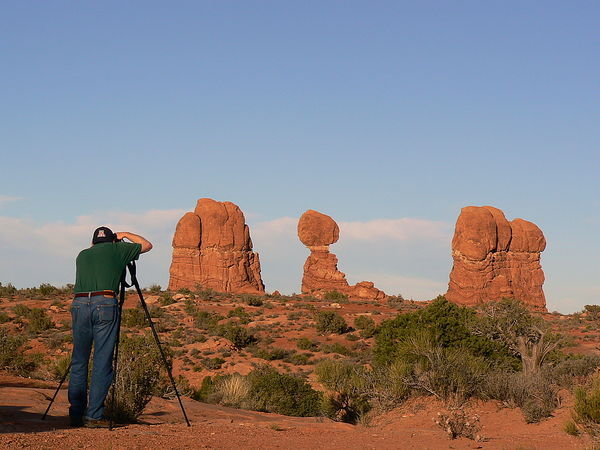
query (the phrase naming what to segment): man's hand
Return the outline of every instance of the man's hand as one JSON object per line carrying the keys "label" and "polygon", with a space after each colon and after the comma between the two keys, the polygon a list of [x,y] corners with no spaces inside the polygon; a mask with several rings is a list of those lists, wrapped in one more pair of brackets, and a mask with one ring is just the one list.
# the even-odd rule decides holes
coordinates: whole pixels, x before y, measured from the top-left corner
{"label": "man's hand", "polygon": [[116,236],[118,240],[127,239],[131,241],[131,242],[141,244],[141,253],[147,252],[151,250],[153,246],[150,242],[141,236],[128,232],[116,232]]}

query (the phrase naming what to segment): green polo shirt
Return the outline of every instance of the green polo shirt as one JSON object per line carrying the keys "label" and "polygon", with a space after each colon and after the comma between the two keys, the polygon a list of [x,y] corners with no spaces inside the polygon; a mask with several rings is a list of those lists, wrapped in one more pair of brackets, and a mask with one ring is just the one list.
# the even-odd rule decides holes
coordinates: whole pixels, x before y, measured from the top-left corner
{"label": "green polo shirt", "polygon": [[75,293],[100,291],[103,290],[111,290],[117,292],[122,273],[128,263],[138,258],[141,251],[141,244],[121,242],[103,243],[96,244],[91,247],[80,252],[76,260],[76,280],[74,290]]}

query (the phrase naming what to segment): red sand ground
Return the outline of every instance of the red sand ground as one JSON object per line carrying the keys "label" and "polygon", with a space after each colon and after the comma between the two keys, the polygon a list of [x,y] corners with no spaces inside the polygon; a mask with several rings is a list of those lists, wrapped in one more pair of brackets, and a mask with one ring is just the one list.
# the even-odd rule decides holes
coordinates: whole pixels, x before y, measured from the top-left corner
{"label": "red sand ground", "polygon": [[372,426],[355,426],[334,422],[320,418],[297,418],[247,411],[200,403],[186,398],[183,402],[193,426],[186,427],[176,401],[153,398],[141,420],[144,423],[119,427],[112,431],[96,429],[72,429],[68,427],[67,415],[68,405],[65,390],[61,390],[46,422],[40,420],[56,384],[0,375],[0,448],[12,449],[19,448],[43,449],[50,448],[134,449],[158,448],[165,449],[199,448],[246,449],[280,448],[309,449],[475,449],[582,449],[591,447],[590,438],[569,436],[563,430],[563,425],[570,418],[569,401],[556,411],[554,417],[537,424],[526,424],[519,410],[502,408],[493,402],[478,402],[470,406],[469,412],[480,415],[482,443],[464,438],[451,440],[433,420],[444,407],[430,398],[414,399],[397,409],[377,418]]}

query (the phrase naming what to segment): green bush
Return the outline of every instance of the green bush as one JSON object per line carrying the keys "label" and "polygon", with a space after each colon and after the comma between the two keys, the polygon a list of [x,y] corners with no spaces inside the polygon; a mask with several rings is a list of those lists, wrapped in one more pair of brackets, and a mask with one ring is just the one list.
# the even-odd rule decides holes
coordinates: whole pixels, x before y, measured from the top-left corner
{"label": "green bush", "polygon": [[11,320],[9,316],[5,312],[1,311],[0,312],[0,324],[8,322]]}
{"label": "green bush", "polygon": [[370,338],[374,336],[376,329],[375,321],[371,318],[367,316],[358,316],[353,323],[358,330],[362,330],[360,332],[361,337],[366,338]]}
{"label": "green bush", "polygon": [[291,356],[295,351],[286,350],[281,348],[269,348],[271,349],[258,348],[253,352],[253,356],[266,360],[270,361],[277,360],[282,360]]}
{"label": "green bush", "polygon": [[25,305],[21,304],[18,304],[13,307],[13,312],[19,317],[27,317],[31,311],[31,309]]}
{"label": "green bush", "polygon": [[339,343],[334,343],[332,344],[322,344],[320,348],[320,350],[324,352],[325,353],[335,353],[346,356],[351,356],[353,355],[353,351]]}
{"label": "green bush", "polygon": [[316,365],[315,372],[320,382],[332,392],[325,397],[324,406],[324,411],[326,415],[335,420],[350,423],[356,423],[359,419],[371,409],[367,392],[367,377],[365,368],[348,362],[330,360],[326,360]]}
{"label": "green bush", "polygon": [[134,308],[130,309],[124,309],[122,312],[122,319],[121,321],[123,326],[131,328],[141,328],[149,326],[145,313],[142,309],[138,308]]}
{"label": "green bush", "polygon": [[251,372],[247,377],[250,383],[249,402],[251,409],[259,411],[270,412],[284,415],[306,417],[319,415],[321,410],[322,395],[313,389],[306,381],[290,375],[282,374],[269,367],[261,367]]}
{"label": "green bush", "polygon": [[520,361],[502,343],[494,342],[486,337],[473,335],[471,329],[477,318],[474,310],[464,307],[459,307],[440,296],[425,308],[405,314],[400,314],[393,319],[384,321],[377,330],[375,338],[376,342],[374,350],[375,363],[387,364],[401,357],[403,349],[400,343],[412,336],[422,333],[427,333],[435,344],[443,348],[457,348],[483,358],[494,366],[515,369],[520,368]]}
{"label": "green bush", "polygon": [[237,350],[245,347],[249,345],[257,340],[255,336],[250,333],[244,328],[236,324],[232,323],[225,323],[227,324],[220,325],[216,327],[215,331],[217,335],[229,340]]}
{"label": "green bush", "polygon": [[37,367],[36,361],[31,357],[23,353],[22,347],[26,339],[22,335],[16,336],[10,335],[6,329],[0,327],[0,369],[19,375],[30,375],[33,370]]}
{"label": "green bush", "polygon": [[[52,361],[51,365],[49,370],[54,380],[58,381],[62,379],[62,378],[70,367],[71,361],[71,353],[60,357]],[[67,375],[68,380],[69,375]]]}
{"label": "green bush", "polygon": [[338,313],[331,311],[321,311],[316,314],[316,328],[318,332],[323,333],[333,333],[342,334],[348,331],[348,326],[344,319]]}
{"label": "green bush", "polygon": [[244,308],[240,307],[236,307],[228,312],[227,317],[229,318],[233,317],[237,317],[240,319],[240,323],[246,324],[250,322],[250,316],[246,310]]}
{"label": "green bush", "polygon": [[340,301],[347,301],[348,299],[348,295],[347,295],[335,290],[331,291],[329,291],[324,294],[323,298],[326,300],[335,301],[339,302]]}
{"label": "green bush", "polygon": [[[163,364],[159,351],[151,335],[137,336],[130,337],[122,335],[119,344],[119,354],[117,375],[107,399],[107,415],[112,416],[116,421],[126,423],[135,422],[155,392],[161,387],[161,368]],[[115,400],[114,409],[112,409],[112,390],[115,390]]]}
{"label": "green bush", "polygon": [[487,399],[493,399],[498,400],[510,407],[519,407],[528,423],[538,422],[545,417],[549,417],[559,404],[558,389],[552,380],[541,374],[533,376],[526,375],[521,372],[508,373],[504,372],[491,372],[486,377],[481,387],[480,397]]}
{"label": "green bush", "polygon": [[240,300],[250,306],[254,306],[257,307],[262,306],[264,302],[262,298],[257,296],[246,294],[244,294],[240,296]]}
{"label": "green bush", "polygon": [[5,287],[0,281],[0,296],[11,296],[15,295],[18,291],[15,286],[10,283],[8,283]]}
{"label": "green bush", "polygon": [[425,393],[432,394],[445,401],[460,405],[467,399],[477,394],[488,370],[488,365],[483,358],[474,356],[467,349],[443,347],[434,341],[426,331],[407,338],[401,345],[405,361],[412,364],[413,370],[412,379],[410,383],[412,387]]}
{"label": "green bush", "polygon": [[223,318],[216,314],[210,312],[204,311],[197,311],[193,314],[194,320],[194,326],[200,329],[205,330],[211,330],[218,326],[218,322]]}
{"label": "green bush", "polygon": [[589,428],[595,433],[596,435],[600,427],[600,375],[596,374],[591,380],[587,386],[578,387],[575,391],[574,417],[577,422]]}
{"label": "green bush", "polygon": [[317,351],[319,347],[319,344],[307,338],[298,338],[296,346],[300,349],[304,350]]}
{"label": "green bush", "polygon": [[176,302],[173,297],[169,292],[164,292],[160,294],[159,303],[163,306],[167,306],[176,303]]}
{"label": "green bush", "polygon": [[149,292],[154,294],[158,294],[161,293],[162,289],[162,287],[158,284],[152,284],[147,288],[145,289]]}
{"label": "green bush", "polygon": [[42,283],[37,289],[42,296],[46,296],[54,294],[60,291],[59,290],[58,288],[48,283]]}
{"label": "green bush", "polygon": [[34,333],[38,333],[55,327],[54,323],[47,314],[46,311],[40,308],[32,308],[27,316],[28,320],[28,324],[27,329]]}

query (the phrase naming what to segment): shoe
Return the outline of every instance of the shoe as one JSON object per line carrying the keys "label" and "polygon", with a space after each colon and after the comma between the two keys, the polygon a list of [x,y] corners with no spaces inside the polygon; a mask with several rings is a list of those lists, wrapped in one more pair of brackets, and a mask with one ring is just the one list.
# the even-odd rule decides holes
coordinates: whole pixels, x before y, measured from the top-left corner
{"label": "shoe", "polygon": [[70,427],[80,427],[84,426],[84,421],[82,416],[69,416],[69,423]]}
{"label": "shoe", "polygon": [[109,428],[110,426],[110,422],[107,418],[94,419],[86,417],[84,418],[83,419],[83,426],[87,428]]}

